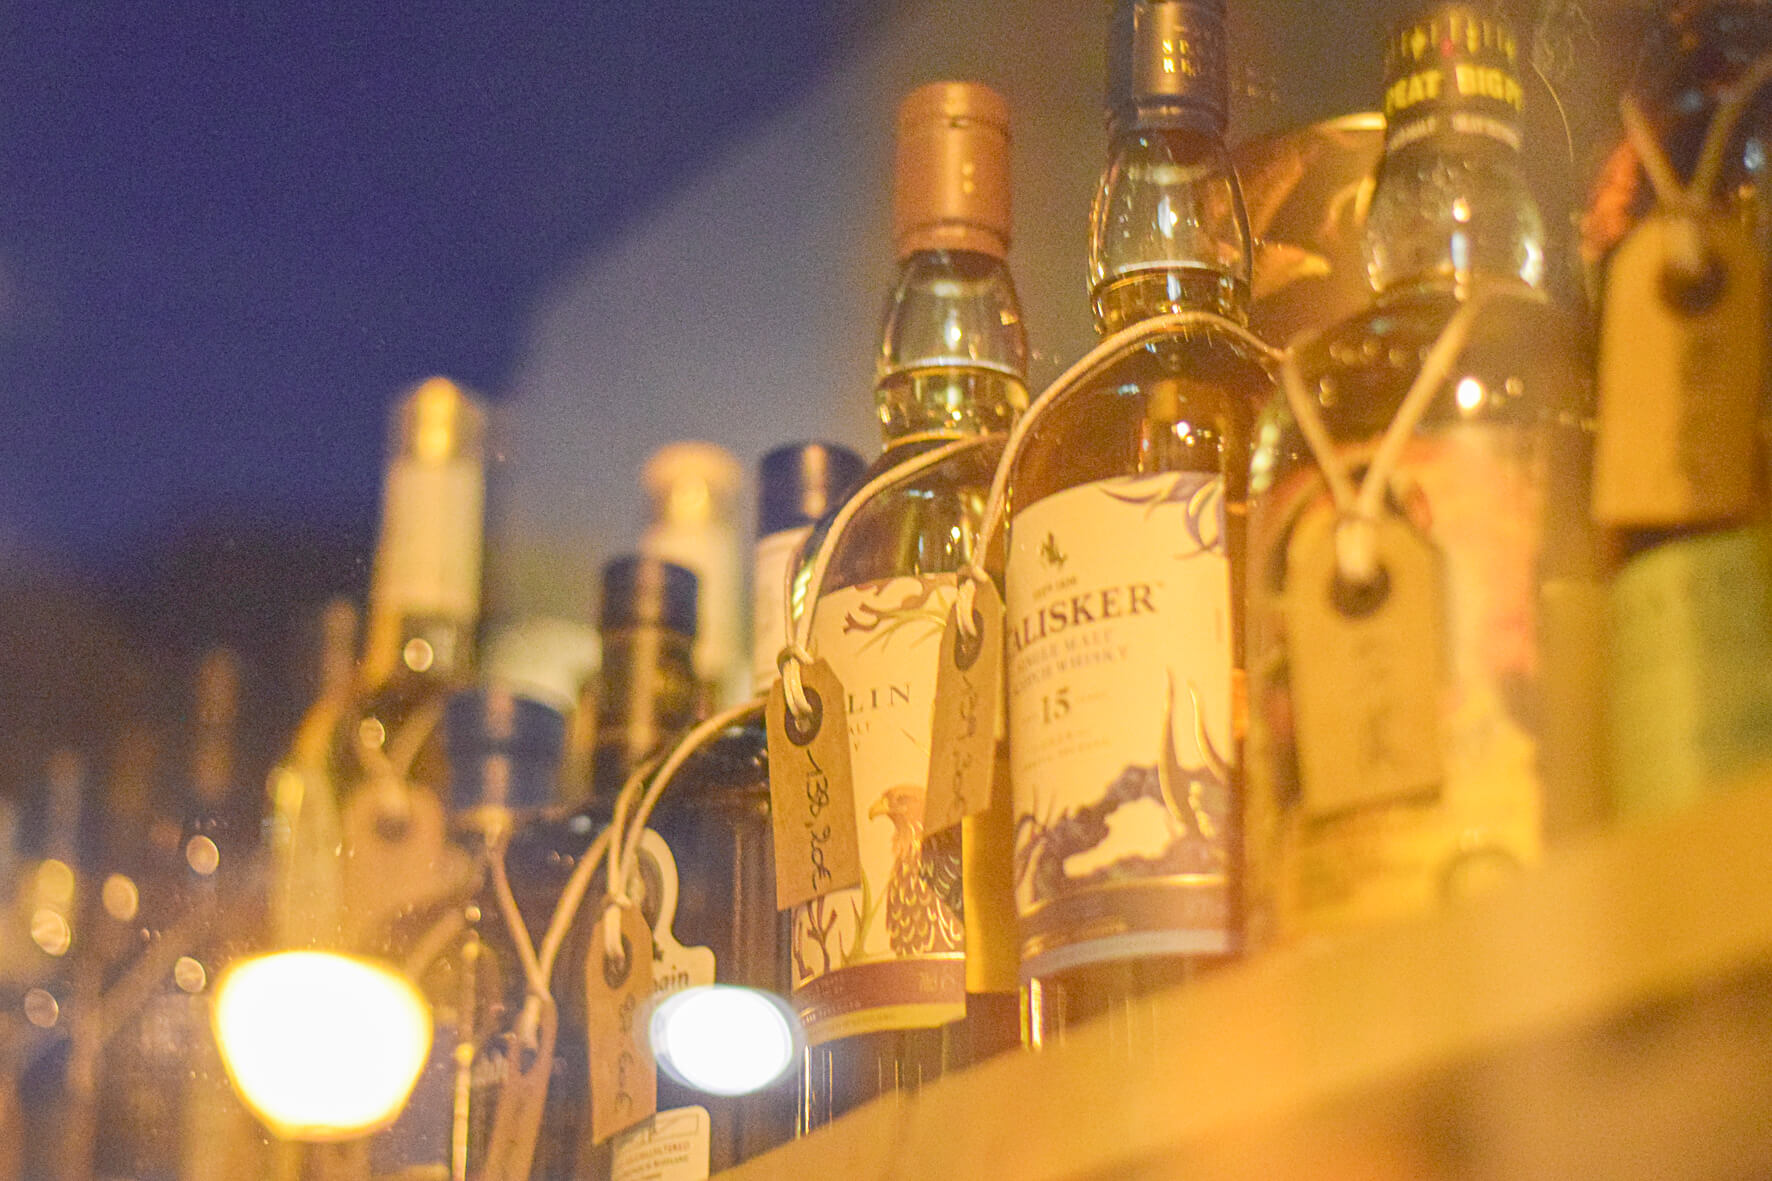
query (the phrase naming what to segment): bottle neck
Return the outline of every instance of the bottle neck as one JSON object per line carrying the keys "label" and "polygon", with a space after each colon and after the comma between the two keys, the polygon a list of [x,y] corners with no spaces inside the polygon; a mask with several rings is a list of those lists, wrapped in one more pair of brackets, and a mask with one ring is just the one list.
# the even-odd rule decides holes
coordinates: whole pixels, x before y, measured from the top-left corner
{"label": "bottle neck", "polygon": [[1100,180],[1093,209],[1090,266],[1091,290],[1098,329],[1105,335],[1157,315],[1183,311],[1208,311],[1241,322],[1246,321],[1251,262],[1250,235],[1240,188],[1222,139],[1203,125],[1164,129],[1131,128],[1116,136],[1110,161]]}
{"label": "bottle neck", "polygon": [[692,656],[692,639],[683,633],[653,623],[604,631],[589,809],[606,812],[614,803],[624,783],[640,764],[659,752],[694,721],[698,696]]}
{"label": "bottle neck", "polygon": [[886,446],[921,438],[954,438],[1006,430],[1026,404],[1027,343],[1018,300],[1006,263],[992,255],[978,251],[922,250],[902,259],[884,322],[875,390],[876,407]]}
{"label": "bottle neck", "polygon": [[388,466],[381,531],[371,589],[362,680],[369,689],[379,686],[403,667],[415,672],[464,673],[472,661],[472,638],[479,615],[483,536],[484,474],[479,460],[467,456],[431,460],[401,455]]}
{"label": "bottle neck", "polygon": [[1545,267],[1543,222],[1521,166],[1518,149],[1491,136],[1442,132],[1387,151],[1379,170],[1365,231],[1364,250],[1370,282],[1382,301],[1433,290],[1446,290],[1461,298],[1475,282],[1514,280],[1536,288],[1543,282]]}

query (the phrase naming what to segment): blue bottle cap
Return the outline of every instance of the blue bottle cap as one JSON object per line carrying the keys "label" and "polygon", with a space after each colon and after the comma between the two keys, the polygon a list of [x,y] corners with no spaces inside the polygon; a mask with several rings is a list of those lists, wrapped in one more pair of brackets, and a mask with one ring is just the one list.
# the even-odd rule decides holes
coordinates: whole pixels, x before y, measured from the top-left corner
{"label": "blue bottle cap", "polygon": [[445,714],[445,741],[450,767],[452,811],[460,819],[488,811],[509,815],[532,812],[552,805],[557,799],[557,781],[565,743],[566,723],[561,711],[496,684],[460,691],[449,700]]}

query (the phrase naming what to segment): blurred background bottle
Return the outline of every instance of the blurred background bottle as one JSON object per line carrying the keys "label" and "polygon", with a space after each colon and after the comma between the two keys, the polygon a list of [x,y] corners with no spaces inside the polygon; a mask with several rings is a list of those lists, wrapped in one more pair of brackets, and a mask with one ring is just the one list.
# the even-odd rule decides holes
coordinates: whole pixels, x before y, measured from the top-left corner
{"label": "blurred background bottle", "polygon": [[[776,909],[766,732],[760,708],[714,735],[683,764],[661,796],[640,847],[643,888],[660,890],[662,906],[655,930],[655,1000],[699,990],[694,1003],[722,1005],[723,1047],[750,1039],[791,1052],[795,1044],[785,999],[792,986],[788,914]],[[732,1166],[792,1138],[797,1100],[788,1056],[777,1063],[754,1051],[680,1067],[664,1055],[658,1080],[658,1116],[615,1142],[613,1172],[619,1178],[669,1166],[700,1177]],[[780,447],[764,456],[759,475],[752,671],[759,685],[771,684],[784,634],[784,593],[789,564],[815,521],[842,501],[863,470],[860,458],[840,447],[810,442]],[[733,995],[732,988],[763,994],[761,1005]]]}
{"label": "blurred background bottle", "polygon": [[[604,567],[599,620],[603,666],[597,680],[597,721],[590,794],[567,811],[549,813],[516,828],[505,856],[514,896],[535,941],[539,946],[571,874],[598,834],[608,827],[620,790],[637,769],[660,756],[695,720],[699,693],[692,655],[697,613],[695,576],[685,569],[644,555],[613,559]],[[534,1166],[535,1176],[607,1176],[610,1147],[590,1145],[588,1060],[586,1055],[584,963],[605,885],[600,874],[586,894],[549,982],[560,1011],[557,1050]]]}
{"label": "blurred background bottle", "polygon": [[649,520],[639,541],[639,552],[680,565],[697,577],[698,611],[694,660],[703,695],[702,713],[741,703],[752,693],[749,667],[742,530],[736,507],[744,476],[738,461],[725,449],[707,442],[678,441],[654,451],[642,468],[641,483],[649,504]]}

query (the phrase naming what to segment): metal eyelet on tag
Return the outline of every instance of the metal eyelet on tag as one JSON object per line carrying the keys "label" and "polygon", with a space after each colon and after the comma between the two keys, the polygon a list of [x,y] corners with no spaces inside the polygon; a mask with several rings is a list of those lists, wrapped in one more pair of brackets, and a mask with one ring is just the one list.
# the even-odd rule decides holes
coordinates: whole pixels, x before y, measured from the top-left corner
{"label": "metal eyelet on tag", "polygon": [[[1758,480],[1756,419],[1762,379],[1762,265],[1748,227],[1719,215],[1659,214],[1640,224],[1616,251],[1608,276],[1599,363],[1600,429],[1595,461],[1594,512],[1600,522],[1619,528],[1663,527],[1738,519],[1753,510]],[[1696,233],[1699,265],[1686,260]]]}
{"label": "metal eyelet on tag", "polygon": [[806,666],[802,673],[804,691],[813,708],[812,716],[802,721],[788,708],[784,684],[778,678],[765,706],[778,909],[786,909],[832,891],[860,884],[861,869],[850,761],[850,743],[843,687],[828,663],[821,660]]}
{"label": "metal eyelet on tag", "polygon": [[1320,818],[1436,791],[1443,775],[1440,739],[1445,664],[1442,575],[1439,555],[1429,541],[1407,523],[1389,514],[1374,523],[1375,576],[1358,583],[1344,577],[1337,560],[1335,512],[1326,503],[1310,509],[1298,523],[1288,547],[1284,606],[1298,751],[1306,812]]}
{"label": "metal eyelet on tag", "polygon": [[925,833],[934,833],[959,823],[964,818],[986,810],[992,803],[996,749],[1003,712],[1003,603],[989,580],[979,582],[972,610],[973,635],[968,636],[958,622],[961,599],[950,608],[942,636],[932,712],[930,760],[925,801]]}

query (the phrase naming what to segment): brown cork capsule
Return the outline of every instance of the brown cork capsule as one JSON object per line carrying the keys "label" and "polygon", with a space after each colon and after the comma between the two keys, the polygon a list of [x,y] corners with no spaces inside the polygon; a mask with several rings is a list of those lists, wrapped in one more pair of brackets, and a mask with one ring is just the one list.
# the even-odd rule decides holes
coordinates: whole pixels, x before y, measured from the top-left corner
{"label": "brown cork capsule", "polygon": [[919,87],[904,98],[898,112],[894,223],[895,248],[899,259],[919,250],[967,250],[1004,258],[1010,241],[1009,133],[1007,103],[990,87],[970,82],[938,82]]}

